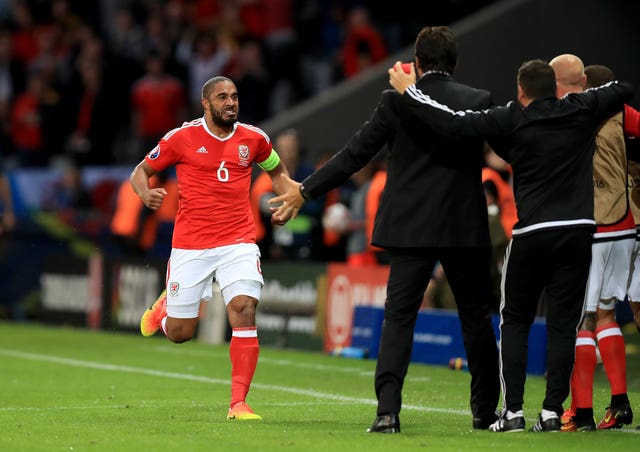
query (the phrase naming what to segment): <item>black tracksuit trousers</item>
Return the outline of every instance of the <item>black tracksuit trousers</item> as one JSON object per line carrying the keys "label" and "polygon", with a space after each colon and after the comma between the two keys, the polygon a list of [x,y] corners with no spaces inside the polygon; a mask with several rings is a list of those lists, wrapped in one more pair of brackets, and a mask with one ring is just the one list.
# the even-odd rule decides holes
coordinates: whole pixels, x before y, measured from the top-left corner
{"label": "black tracksuit trousers", "polygon": [[591,261],[592,227],[538,231],[525,236],[514,236],[507,249],[502,279],[500,356],[501,364],[501,383],[506,409],[515,412],[522,409],[525,383],[529,332],[536,313],[539,301],[542,295],[546,303],[547,343],[547,372],[546,395],[541,408],[555,412],[561,417],[563,410],[563,404],[570,392],[570,381],[574,360],[576,334],[583,310],[584,296]]}

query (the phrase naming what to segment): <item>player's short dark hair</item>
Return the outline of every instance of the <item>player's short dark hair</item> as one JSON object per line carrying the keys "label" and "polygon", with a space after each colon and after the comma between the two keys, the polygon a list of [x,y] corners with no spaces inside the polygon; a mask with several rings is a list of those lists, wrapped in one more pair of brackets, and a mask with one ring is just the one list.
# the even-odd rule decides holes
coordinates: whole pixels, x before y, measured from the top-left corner
{"label": "player's short dark hair", "polygon": [[232,82],[232,80],[226,77],[222,76],[214,76],[205,82],[202,87],[202,99],[208,99],[216,84],[221,82],[226,81]]}
{"label": "player's short dark hair", "polygon": [[419,61],[420,67],[423,72],[432,71],[443,71],[452,74],[457,63],[457,57],[458,53],[455,38],[451,30],[445,26],[425,27],[418,33],[415,44],[415,54]]}
{"label": "player's short dark hair", "polygon": [[593,88],[601,86],[607,83],[615,80],[615,75],[613,71],[609,68],[605,66],[601,65],[592,65],[585,67],[584,71],[587,79],[586,88]]}
{"label": "player's short dark hair", "polygon": [[538,59],[525,62],[521,65],[518,71],[517,78],[517,82],[529,99],[533,99],[556,96],[556,83],[555,72],[548,62]]}

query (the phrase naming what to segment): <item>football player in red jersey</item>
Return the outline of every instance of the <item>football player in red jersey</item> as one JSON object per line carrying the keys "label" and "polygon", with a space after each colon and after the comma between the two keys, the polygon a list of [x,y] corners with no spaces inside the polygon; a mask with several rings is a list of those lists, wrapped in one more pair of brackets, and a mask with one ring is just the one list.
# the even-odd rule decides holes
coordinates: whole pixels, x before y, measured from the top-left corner
{"label": "football player in red jersey", "polygon": [[[263,283],[260,265],[260,251],[255,243],[256,233],[249,201],[252,163],[256,163],[270,175],[275,193],[284,193],[287,187],[284,176],[288,176],[288,171],[273,148],[270,139],[261,129],[238,121],[239,103],[237,89],[233,81],[225,77],[217,76],[207,81],[202,88],[203,117],[185,123],[180,127],[169,131],[135,168],[130,177],[132,187],[148,208],[157,210],[167,194],[163,187],[151,188],[148,180],[158,172],[175,165],[179,189],[179,202],[166,278],[166,290],[144,314],[141,321],[141,333],[147,337],[162,329],[171,342],[180,343],[191,340],[197,327],[200,302],[211,299],[214,277],[220,288],[232,330],[230,357],[232,367],[231,402],[227,418],[240,420],[261,419],[245,402],[257,363],[259,351],[255,314]],[[282,218],[281,225],[291,216]]]}

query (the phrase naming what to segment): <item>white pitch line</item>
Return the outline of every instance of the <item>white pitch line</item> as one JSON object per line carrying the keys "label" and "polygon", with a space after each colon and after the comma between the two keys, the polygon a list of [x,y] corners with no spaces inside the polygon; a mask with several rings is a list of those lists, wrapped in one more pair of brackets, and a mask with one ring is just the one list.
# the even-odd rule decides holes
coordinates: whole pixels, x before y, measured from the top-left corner
{"label": "white pitch line", "polygon": [[[47,362],[70,366],[117,372],[133,373],[214,384],[229,385],[230,381],[195,375],[118,365],[47,355],[38,354],[7,349],[0,349],[0,354],[35,361]],[[360,398],[322,392],[308,389],[258,383],[253,382],[251,387],[266,390],[277,391],[321,399],[374,406],[378,405],[376,401],[368,398]],[[443,408],[426,407],[417,405],[403,404],[403,409],[427,412],[434,412],[454,414],[469,416],[470,412],[466,410],[458,410]]]}
{"label": "white pitch line", "polygon": [[[229,381],[189,374],[185,374],[126,366],[117,365],[45,355],[0,348],[0,354],[35,361],[49,362],[58,364],[109,371],[141,374],[206,383],[229,385]],[[377,406],[376,400],[352,397],[298,388],[294,388],[277,385],[262,384],[253,382],[251,387],[283,392],[346,403],[353,403],[373,406]],[[468,416],[472,413],[467,410],[461,410],[427,407],[417,405],[403,404],[403,410],[411,410],[423,412],[435,412]],[[620,433],[640,434],[640,430],[620,429]]]}

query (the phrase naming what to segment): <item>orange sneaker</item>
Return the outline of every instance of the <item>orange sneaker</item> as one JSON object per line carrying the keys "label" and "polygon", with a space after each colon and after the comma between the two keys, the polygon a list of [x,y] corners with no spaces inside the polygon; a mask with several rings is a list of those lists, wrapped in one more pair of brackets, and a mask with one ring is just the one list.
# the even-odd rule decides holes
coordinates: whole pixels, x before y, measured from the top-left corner
{"label": "orange sneaker", "polygon": [[565,410],[560,419],[561,420],[561,424],[565,424],[570,422],[573,417],[575,416],[575,412],[570,408],[569,408]]}
{"label": "orange sneaker", "polygon": [[151,336],[157,332],[161,327],[162,320],[166,315],[166,305],[167,299],[165,289],[159,296],[150,308],[145,311],[140,322],[140,328],[142,335],[146,337]]}
{"label": "orange sneaker", "polygon": [[246,420],[262,420],[262,417],[254,413],[252,409],[244,402],[239,402],[230,408],[227,415],[227,419]]}
{"label": "orange sneaker", "polygon": [[577,432],[595,431],[596,429],[595,423],[593,419],[582,421],[578,421],[574,415],[570,420],[561,424],[560,432],[572,432],[579,431]]}

